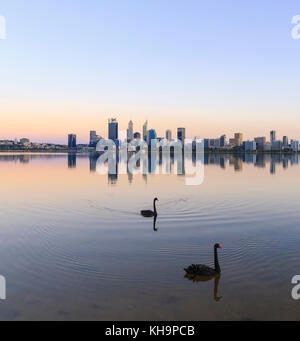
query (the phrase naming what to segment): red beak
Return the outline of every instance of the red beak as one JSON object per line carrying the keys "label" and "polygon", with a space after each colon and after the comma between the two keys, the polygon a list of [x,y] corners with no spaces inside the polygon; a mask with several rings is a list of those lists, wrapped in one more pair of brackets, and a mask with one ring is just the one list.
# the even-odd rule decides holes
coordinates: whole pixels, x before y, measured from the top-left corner
{"label": "red beak", "polygon": [[219,248],[222,250],[221,244],[220,246],[219,244]]}

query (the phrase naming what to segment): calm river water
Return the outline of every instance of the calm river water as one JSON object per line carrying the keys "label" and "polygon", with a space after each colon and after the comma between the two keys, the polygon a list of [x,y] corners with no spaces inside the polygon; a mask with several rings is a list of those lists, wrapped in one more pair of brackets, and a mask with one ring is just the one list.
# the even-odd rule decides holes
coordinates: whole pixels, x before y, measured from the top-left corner
{"label": "calm river water", "polygon": [[[0,201],[0,274],[6,277],[7,299],[0,301],[0,320],[239,320],[300,320],[300,302],[291,299],[291,278],[300,273],[300,182],[298,156],[210,155],[204,157],[204,182],[197,186],[186,186],[184,175],[162,174],[159,165],[155,174],[114,175],[100,174],[96,169],[97,160],[86,155],[42,154],[1,154],[0,159],[1,194]],[[219,257],[222,273],[219,281],[193,282],[184,277],[183,268],[194,262],[213,265],[213,246],[216,241],[222,245]],[[159,214],[155,226],[153,220],[141,217],[139,213],[141,209],[151,209],[154,196],[160,198],[157,206]]]}

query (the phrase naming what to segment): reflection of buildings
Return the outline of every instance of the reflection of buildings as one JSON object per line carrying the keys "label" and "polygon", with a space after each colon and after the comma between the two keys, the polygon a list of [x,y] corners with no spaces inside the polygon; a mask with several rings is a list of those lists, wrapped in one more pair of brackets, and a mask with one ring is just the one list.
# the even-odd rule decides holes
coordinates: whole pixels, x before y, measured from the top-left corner
{"label": "reflection of buildings", "polygon": [[20,162],[23,163],[29,163],[30,159],[30,155],[24,154],[25,155],[20,155]]}
{"label": "reflection of buildings", "polygon": [[256,161],[254,165],[257,167],[261,168],[265,168],[266,166],[265,157],[264,159],[264,154],[257,154],[256,157]]}
{"label": "reflection of buildings", "polygon": [[76,168],[76,155],[75,153],[71,154],[73,153],[69,153],[68,156],[68,168]]}
{"label": "reflection of buildings", "polygon": [[[112,161],[111,159],[111,165],[109,160],[108,162],[108,183],[113,185],[117,183],[118,179],[118,175],[119,161],[119,155],[117,152],[116,157],[114,157]],[[112,170],[113,168],[115,171],[114,173]],[[114,166],[115,164],[115,168]]]}
{"label": "reflection of buildings", "polygon": [[96,170],[97,161],[98,157],[94,155],[89,155],[90,168],[90,172],[95,172]]}
{"label": "reflection of buildings", "polygon": [[234,170],[237,171],[242,171],[243,167],[242,161],[240,157],[235,156],[231,156],[233,157],[230,157],[229,162],[230,165],[234,166]]}
{"label": "reflection of buildings", "polygon": [[[126,174],[129,183],[133,183],[135,174],[142,176],[143,180],[147,183],[148,178],[156,174],[166,175],[166,176],[175,174],[179,176],[189,174],[191,164],[194,168],[196,164],[196,153],[184,155],[184,153],[176,155],[176,153],[171,153],[169,158],[163,157],[161,153],[157,151],[155,154],[147,153],[139,159],[135,153],[128,154],[128,160],[123,161],[119,159],[119,154],[118,152],[115,161],[117,166],[116,173],[109,172],[108,177],[108,184],[116,184],[118,180],[118,174]],[[275,175],[277,166],[280,165],[283,169],[287,169],[289,165],[293,166],[299,163],[299,154],[264,154],[260,153],[256,154],[210,153],[205,153],[203,161],[205,166],[215,165],[225,170],[227,164],[235,168],[233,169],[239,172],[243,170],[243,163],[251,164],[255,167],[264,168],[269,164],[270,173]],[[96,170],[98,156],[89,156],[90,171],[93,172]],[[70,168],[76,167],[76,154],[68,154],[68,164]],[[133,172],[129,169],[128,163],[131,158],[136,156]],[[125,162],[125,170],[123,169],[122,162]],[[21,163],[22,158],[18,157]],[[109,167],[108,163],[104,163]]]}
{"label": "reflection of buildings", "polygon": [[275,174],[276,172],[276,166],[274,161],[272,160],[271,159],[270,166],[270,172],[271,174]]}

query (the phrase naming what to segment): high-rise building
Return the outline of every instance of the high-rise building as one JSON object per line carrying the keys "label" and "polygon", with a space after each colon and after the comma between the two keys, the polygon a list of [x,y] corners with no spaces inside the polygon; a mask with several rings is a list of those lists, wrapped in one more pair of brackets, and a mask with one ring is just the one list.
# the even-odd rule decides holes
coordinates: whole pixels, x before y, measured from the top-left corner
{"label": "high-rise building", "polygon": [[297,140],[293,140],[292,138],[290,145],[292,150],[298,152],[299,150],[299,141]]}
{"label": "high-rise building", "polygon": [[264,150],[264,146],[266,143],[266,137],[258,137],[254,138],[255,143],[256,141],[257,150],[261,151]]}
{"label": "high-rise building", "polygon": [[185,143],[186,133],[186,132],[185,128],[178,128],[177,133],[177,139],[181,141],[183,145]]}
{"label": "high-rise building", "polygon": [[108,120],[108,138],[111,140],[118,140],[118,123],[116,119],[114,118],[112,118]]}
{"label": "high-rise building", "polygon": [[98,137],[96,131],[90,131],[90,146],[94,146],[96,145],[98,141]]}
{"label": "high-rise building", "polygon": [[271,149],[275,151],[281,151],[283,147],[283,145],[282,141],[278,140],[274,140],[271,145]]}
{"label": "high-rise building", "polygon": [[276,141],[276,131],[272,130],[270,133],[270,140],[271,144]]}
{"label": "high-rise building", "polygon": [[150,129],[149,131],[148,129],[147,140],[147,144],[150,145],[151,145],[151,141],[157,138],[157,135],[155,129]]}
{"label": "high-rise building", "polygon": [[172,139],[172,134],[171,130],[167,129],[169,130],[166,130],[166,139],[169,141],[173,140]]}
{"label": "high-rise building", "polygon": [[77,147],[76,136],[75,134],[69,134],[68,137],[68,147],[69,149],[73,149]]}
{"label": "high-rise building", "polygon": [[236,146],[241,146],[243,141],[243,134],[241,133],[235,133],[234,136]]}
{"label": "high-rise building", "polygon": [[257,147],[257,145],[255,141],[244,141],[243,144],[243,149],[246,151],[256,151]]}
{"label": "high-rise building", "polygon": [[287,148],[289,143],[288,142],[288,137],[287,136],[283,136],[283,147],[286,148]]}
{"label": "high-rise building", "polygon": [[132,141],[133,139],[133,123],[131,119],[128,124],[127,135],[127,139],[128,141]]}
{"label": "high-rise building", "polygon": [[225,147],[226,143],[226,135],[225,134],[221,136],[220,139],[220,147]]}
{"label": "high-rise building", "polygon": [[143,126],[143,137],[144,141],[147,141],[148,131],[148,121],[146,121]]}
{"label": "high-rise building", "polygon": [[98,135],[97,135],[96,131],[90,131],[90,141],[89,146],[91,147],[95,147],[97,145],[98,141],[102,139],[102,137]]}

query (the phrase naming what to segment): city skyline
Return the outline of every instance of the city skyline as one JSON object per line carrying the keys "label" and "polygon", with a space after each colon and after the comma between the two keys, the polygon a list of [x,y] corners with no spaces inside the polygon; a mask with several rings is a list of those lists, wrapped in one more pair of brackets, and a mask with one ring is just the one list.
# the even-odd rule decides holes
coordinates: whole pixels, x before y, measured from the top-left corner
{"label": "city skyline", "polygon": [[[102,139],[108,139],[114,141],[119,148],[119,141],[126,139],[128,143],[135,139],[142,139],[150,146],[152,140],[180,141],[184,146],[186,139],[186,127],[178,127],[176,137],[172,140],[172,130],[165,128],[165,135],[159,136],[154,128],[148,129],[148,120],[145,121],[141,131],[134,131],[134,123],[131,119],[128,123],[128,128],[125,130],[119,130],[119,125],[118,118],[108,118],[107,135],[98,135],[96,130],[90,130],[89,135],[89,142],[84,144],[80,143],[77,144],[77,135],[73,133],[69,133],[67,139],[67,145],[69,150],[73,150],[77,149],[77,145],[82,149],[87,147],[95,149],[98,142]],[[246,152],[270,152],[274,151],[291,152],[299,152],[299,141],[294,138],[289,138],[286,134],[280,138],[276,138],[277,134],[276,130],[271,130],[269,134],[269,142],[265,136],[257,136],[252,139],[244,139],[243,133],[239,132],[235,132],[233,137],[227,139],[227,135],[224,134],[216,138],[197,136],[189,140],[199,139],[203,140],[203,145],[206,150],[243,150]],[[0,140],[1,149],[5,151],[5,145],[8,150],[19,144],[26,149],[39,149],[44,148],[49,149],[53,148],[63,150],[65,144],[53,144],[51,147],[51,143],[40,144],[25,137],[13,140]]]}
{"label": "city skyline", "polygon": [[[235,1],[221,1],[202,2],[191,0],[189,6],[178,0],[140,2],[131,0],[127,2],[116,0],[113,4],[91,0],[70,5],[57,0],[43,3],[32,0],[23,3],[15,0],[2,0],[0,8],[0,13],[6,16],[7,28],[7,39],[0,42],[1,60],[1,116],[0,136],[4,139],[25,135],[32,140],[64,143],[66,131],[71,131],[79,137],[78,143],[87,143],[90,129],[95,129],[103,136],[107,129],[100,124],[112,113],[127,123],[131,118],[139,127],[149,118],[158,135],[163,136],[166,127],[175,131],[176,127],[186,126],[189,138],[199,135],[220,136],[224,131],[231,136],[237,131],[243,131],[246,139],[262,135],[273,128],[281,135],[288,135],[300,139],[299,58],[300,42],[291,38],[291,19],[299,10],[299,1],[291,0],[288,5],[268,0],[263,2],[256,0],[243,5]],[[22,63],[16,56],[22,55]]]}

